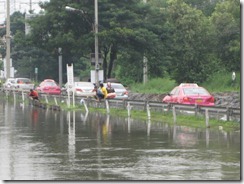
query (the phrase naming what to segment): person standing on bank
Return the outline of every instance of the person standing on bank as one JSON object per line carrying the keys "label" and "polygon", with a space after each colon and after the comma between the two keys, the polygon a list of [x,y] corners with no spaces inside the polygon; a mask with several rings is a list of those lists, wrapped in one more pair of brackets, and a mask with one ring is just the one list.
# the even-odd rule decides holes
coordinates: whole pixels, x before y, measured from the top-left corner
{"label": "person standing on bank", "polygon": [[97,91],[97,95],[99,102],[102,98],[103,99],[107,98],[107,90],[104,86],[103,83],[100,83],[99,87],[100,86]]}

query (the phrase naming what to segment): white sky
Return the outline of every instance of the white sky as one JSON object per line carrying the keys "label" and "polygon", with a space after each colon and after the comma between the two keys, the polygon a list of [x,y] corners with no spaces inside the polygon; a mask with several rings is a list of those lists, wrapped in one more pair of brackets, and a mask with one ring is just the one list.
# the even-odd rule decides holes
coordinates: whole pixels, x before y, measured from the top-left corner
{"label": "white sky", "polygon": [[[32,10],[34,10],[34,13],[38,13],[41,10],[38,4],[38,2],[43,2],[48,1],[50,0],[9,0],[10,2],[10,14],[15,13],[13,12],[18,11],[23,12],[21,13],[28,12],[30,9],[30,1],[32,4]],[[0,24],[3,24],[6,19],[6,18],[7,0],[0,0]]]}

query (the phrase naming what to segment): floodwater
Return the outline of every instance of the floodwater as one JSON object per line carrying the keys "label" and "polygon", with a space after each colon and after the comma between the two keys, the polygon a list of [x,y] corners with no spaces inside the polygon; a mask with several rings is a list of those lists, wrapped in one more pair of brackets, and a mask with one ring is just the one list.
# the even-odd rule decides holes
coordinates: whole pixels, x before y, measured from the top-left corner
{"label": "floodwater", "polygon": [[117,180],[121,181],[128,180],[235,180],[241,180],[240,168],[241,162],[240,150],[241,151],[240,131],[228,132],[221,130],[202,129],[169,125],[162,122],[152,122],[96,113],[92,112],[87,113],[79,111],[73,112],[47,110],[18,103],[0,102],[0,180],[7,180],[92,180]]}

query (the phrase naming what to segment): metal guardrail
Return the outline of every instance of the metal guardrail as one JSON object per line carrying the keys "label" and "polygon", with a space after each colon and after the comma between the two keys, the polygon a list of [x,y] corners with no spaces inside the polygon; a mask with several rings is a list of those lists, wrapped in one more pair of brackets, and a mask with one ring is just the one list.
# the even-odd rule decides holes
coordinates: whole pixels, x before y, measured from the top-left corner
{"label": "metal guardrail", "polygon": [[[151,111],[164,112],[175,111],[178,113],[182,113],[189,112],[196,116],[200,114],[202,115],[206,115],[206,112],[210,116],[218,118],[221,116],[225,116],[225,119],[228,121],[235,118],[240,122],[240,108],[239,108],[212,106],[187,105],[182,104],[172,103],[168,103],[148,101],[138,100],[128,100],[114,99],[102,100],[102,102],[97,102],[94,98],[90,97],[85,97],[75,96],[75,104],[80,104],[81,99],[86,102],[87,107],[100,107],[107,108],[107,106],[112,108],[127,109],[129,105],[130,109],[146,111],[149,113]],[[41,99],[45,99],[45,102],[54,101],[56,105],[66,102],[67,104],[68,100],[68,96],[60,95],[51,95],[43,93],[39,93]],[[24,91],[15,89],[13,90],[3,90],[7,95],[14,94],[21,94],[23,100],[24,96],[28,96],[29,91]],[[69,102],[72,104],[71,100],[69,98]],[[103,101],[109,103],[103,103]]]}

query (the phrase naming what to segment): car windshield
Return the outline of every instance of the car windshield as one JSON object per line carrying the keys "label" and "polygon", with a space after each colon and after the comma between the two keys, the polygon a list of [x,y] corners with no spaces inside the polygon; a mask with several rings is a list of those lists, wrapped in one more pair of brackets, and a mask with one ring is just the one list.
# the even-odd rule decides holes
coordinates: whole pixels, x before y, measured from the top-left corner
{"label": "car windshield", "polygon": [[10,79],[12,80],[8,80],[7,82],[14,83],[14,79]]}
{"label": "car windshield", "polygon": [[80,87],[89,87],[93,88],[93,84],[91,83],[85,83],[79,82],[75,82],[75,86]]}
{"label": "car windshield", "polygon": [[21,84],[19,83],[26,84],[30,84],[31,82],[31,80],[29,79],[23,78],[21,78],[17,80],[17,83]]}
{"label": "car windshield", "polygon": [[58,85],[54,82],[50,81],[46,82],[45,81],[44,86],[56,86]]}
{"label": "car windshield", "polygon": [[119,84],[111,84],[112,88],[117,89],[125,89],[123,85]]}
{"label": "car windshield", "polygon": [[209,93],[203,88],[197,87],[199,88],[183,88],[184,94],[187,95],[209,95]]}

